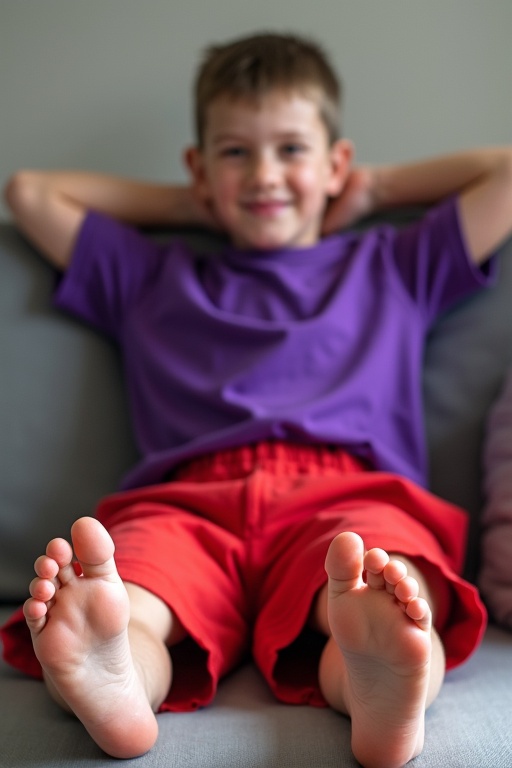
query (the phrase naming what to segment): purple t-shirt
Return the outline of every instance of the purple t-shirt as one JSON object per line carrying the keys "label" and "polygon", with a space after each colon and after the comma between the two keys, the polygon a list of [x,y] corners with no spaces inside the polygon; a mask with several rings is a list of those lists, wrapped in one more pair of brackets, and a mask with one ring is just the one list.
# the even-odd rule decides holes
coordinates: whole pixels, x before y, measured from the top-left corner
{"label": "purple t-shirt", "polygon": [[469,262],[458,218],[457,202],[454,198],[429,211],[421,221],[401,230],[384,225],[363,233],[341,233],[307,248],[266,252],[238,251],[229,247],[217,254],[195,252],[182,242],[158,243],[133,229],[101,215],[90,212],[82,226],[70,266],[57,290],[56,303],[115,339],[121,347],[140,462],[124,479],[123,489],[160,482],[178,462],[209,452],[271,438],[339,445],[368,461],[376,469],[397,473],[426,484],[426,451],[423,423],[421,373],[426,333],[438,314],[489,281],[489,268],[478,269]]}

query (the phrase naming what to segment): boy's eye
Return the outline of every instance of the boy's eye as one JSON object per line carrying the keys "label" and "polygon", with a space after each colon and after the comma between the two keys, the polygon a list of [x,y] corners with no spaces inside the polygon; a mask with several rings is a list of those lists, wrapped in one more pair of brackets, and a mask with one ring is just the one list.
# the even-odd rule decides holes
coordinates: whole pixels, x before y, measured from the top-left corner
{"label": "boy's eye", "polygon": [[286,156],[292,156],[304,153],[307,149],[305,145],[300,143],[295,142],[291,142],[283,145],[281,149],[282,154]]}
{"label": "boy's eye", "polygon": [[221,149],[220,153],[222,157],[233,158],[238,158],[243,157],[247,154],[245,148],[238,146],[232,145],[234,146],[226,146]]}

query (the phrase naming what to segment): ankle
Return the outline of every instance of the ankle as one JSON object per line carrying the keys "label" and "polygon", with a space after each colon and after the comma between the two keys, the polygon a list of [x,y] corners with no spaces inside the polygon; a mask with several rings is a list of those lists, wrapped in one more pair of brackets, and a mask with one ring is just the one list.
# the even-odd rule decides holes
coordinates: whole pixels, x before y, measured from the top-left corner
{"label": "ankle", "polygon": [[145,625],[130,621],[128,633],[134,667],[153,712],[157,712],[163,702],[167,696],[172,682],[172,663],[169,650],[163,641],[150,632]]}

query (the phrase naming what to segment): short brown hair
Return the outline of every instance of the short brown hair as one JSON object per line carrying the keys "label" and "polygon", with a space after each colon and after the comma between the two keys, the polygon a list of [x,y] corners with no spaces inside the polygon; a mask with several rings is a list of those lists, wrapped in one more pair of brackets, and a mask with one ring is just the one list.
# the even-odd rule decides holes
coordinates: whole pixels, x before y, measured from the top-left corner
{"label": "short brown hair", "polygon": [[287,34],[262,33],[208,48],[197,75],[195,87],[195,117],[197,141],[201,147],[204,140],[207,109],[217,98],[224,96],[234,100],[257,100],[271,91],[280,90],[314,93],[319,102],[320,115],[327,129],[330,141],[334,142],[340,135],[340,120],[341,84],[325,52],[315,42]]}

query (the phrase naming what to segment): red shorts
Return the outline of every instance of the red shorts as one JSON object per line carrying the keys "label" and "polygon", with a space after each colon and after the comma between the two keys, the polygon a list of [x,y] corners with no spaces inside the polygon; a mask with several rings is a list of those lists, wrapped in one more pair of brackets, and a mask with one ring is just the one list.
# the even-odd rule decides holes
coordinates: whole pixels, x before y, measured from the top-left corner
{"label": "red shorts", "polygon": [[[367,471],[362,464],[342,451],[321,447],[268,442],[221,452],[194,460],[175,473],[172,482],[113,495],[101,502],[97,515],[115,540],[117,565],[122,579],[146,588],[166,603],[182,623],[190,637],[172,649],[174,675],[173,686],[161,710],[190,710],[206,704],[214,697],[219,679],[251,653],[276,696],[285,702],[325,705],[317,680],[318,661],[325,639],[306,627],[313,600],[326,580],[324,565],[328,545],[339,532],[350,530],[361,535],[368,549],[377,546],[412,559],[422,568],[439,572],[451,587],[451,606],[444,606],[445,621],[438,627],[445,646],[448,669],[462,663],[477,647],[485,628],[486,614],[475,587],[461,579],[467,523],[466,513],[403,479],[384,473]],[[27,672],[40,675],[24,621],[18,614],[2,630],[6,660]]]}

